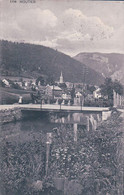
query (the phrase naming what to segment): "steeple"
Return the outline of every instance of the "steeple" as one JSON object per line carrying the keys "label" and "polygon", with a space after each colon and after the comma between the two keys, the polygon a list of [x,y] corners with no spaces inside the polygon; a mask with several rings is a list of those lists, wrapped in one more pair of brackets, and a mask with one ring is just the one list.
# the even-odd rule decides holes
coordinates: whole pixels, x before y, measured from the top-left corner
{"label": "steeple", "polygon": [[61,72],[60,79],[60,83],[63,83],[63,79],[62,70]]}

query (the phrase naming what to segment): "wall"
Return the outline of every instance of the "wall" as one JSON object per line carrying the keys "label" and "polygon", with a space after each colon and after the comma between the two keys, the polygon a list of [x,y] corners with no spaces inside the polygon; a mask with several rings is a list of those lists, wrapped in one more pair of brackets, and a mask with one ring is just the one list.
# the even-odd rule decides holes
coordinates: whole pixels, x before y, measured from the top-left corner
{"label": "wall", "polygon": [[0,110],[0,124],[9,123],[10,122],[14,122],[22,119],[22,115],[21,110],[20,108],[13,108],[15,109],[10,109]]}

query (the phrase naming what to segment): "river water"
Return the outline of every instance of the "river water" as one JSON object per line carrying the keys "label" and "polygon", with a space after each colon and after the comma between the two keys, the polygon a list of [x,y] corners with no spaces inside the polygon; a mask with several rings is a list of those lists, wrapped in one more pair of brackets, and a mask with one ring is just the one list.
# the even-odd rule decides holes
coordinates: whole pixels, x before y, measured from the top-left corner
{"label": "river water", "polygon": [[[53,131],[53,129],[59,128],[63,126],[68,129],[68,125],[72,125],[72,133],[73,131],[73,124],[77,124],[82,125],[85,130],[86,128],[87,117],[90,114],[68,114],[64,115],[60,115],[53,115],[49,118],[47,114],[45,117],[41,116],[42,117],[31,118],[27,120],[20,121],[13,123],[5,124],[1,126],[1,135],[0,139],[1,149],[1,157],[2,161],[1,166],[1,176],[2,174],[0,185],[2,191],[2,195],[14,195],[18,194],[19,195],[26,194],[26,189],[28,192],[28,188],[31,188],[31,184],[35,181],[40,180],[44,177],[45,173],[45,169],[46,141],[46,134]],[[94,116],[99,120],[100,116],[98,114]]]}

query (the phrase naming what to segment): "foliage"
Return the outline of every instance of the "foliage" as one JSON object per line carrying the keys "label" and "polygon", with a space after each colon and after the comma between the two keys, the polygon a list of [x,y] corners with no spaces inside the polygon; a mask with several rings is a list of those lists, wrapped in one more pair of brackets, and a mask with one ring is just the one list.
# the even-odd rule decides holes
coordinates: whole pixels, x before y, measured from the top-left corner
{"label": "foliage", "polygon": [[113,97],[113,90],[116,90],[114,91],[121,95],[123,94],[123,87],[120,82],[116,80],[114,81],[113,82],[111,78],[106,78],[104,84],[100,86],[101,90],[101,92],[104,96],[108,96],[108,99],[111,99],[112,101]]}
{"label": "foliage", "polygon": [[88,85],[87,86],[87,90],[89,90],[92,94],[94,90],[95,91],[96,90],[95,86],[91,85],[92,86]]}
{"label": "foliage", "polygon": [[61,104],[63,100],[62,99],[58,99],[58,104]]}
{"label": "foliage", "polygon": [[118,80],[115,80],[113,84],[113,88],[117,94],[118,92],[119,95],[123,95],[123,91],[124,93],[123,89],[124,90],[122,85],[121,84]]}
{"label": "foliage", "polygon": [[2,80],[0,80],[0,87],[5,87],[5,83],[2,82]]}
{"label": "foliage", "polygon": [[59,83],[59,87],[63,89],[66,89],[67,87],[68,86],[64,83]]}
{"label": "foliage", "polygon": [[[30,132],[30,138],[27,139],[26,134],[22,134],[26,140],[24,141],[20,136],[12,142],[11,140],[3,139],[0,144],[1,152],[1,165],[2,187],[4,188],[5,194],[14,195],[18,194],[19,195],[42,195],[63,194],[63,192],[55,189],[54,178],[61,178],[64,182],[64,193],[70,195],[104,195],[109,194],[116,195],[120,190],[120,194],[124,194],[121,190],[123,183],[121,179],[121,171],[123,167],[123,152],[122,148],[123,140],[123,122],[119,112],[116,111],[116,109],[112,109],[112,116],[106,122],[101,122],[96,131],[91,131],[87,132],[85,126],[79,127],[77,135],[78,140],[74,142],[74,136],[73,125],[63,125],[60,127],[53,130],[53,136],[51,148],[50,147],[51,153],[49,163],[48,177],[45,176],[45,160],[46,151],[45,142],[46,138],[43,132],[35,134],[35,132]],[[32,188],[32,183],[38,180],[43,181],[43,191],[37,192]]]}
{"label": "foliage", "polygon": [[[54,81],[59,79],[61,71],[63,72],[64,78],[65,80],[73,82],[81,82],[85,79],[83,74],[85,65],[64,54],[47,47],[37,45],[22,43],[14,43],[6,41],[1,41],[0,43],[2,48],[1,53],[2,58],[1,61],[0,66],[2,75],[19,76],[24,76],[37,78],[42,75],[44,75],[49,78],[52,74]],[[86,79],[84,80],[88,83],[98,84],[103,82],[103,78],[100,74],[89,68],[88,69],[88,74]]]}
{"label": "foliage", "polygon": [[53,77],[52,76],[48,76],[47,81],[48,84],[51,85],[55,85],[55,81]]}
{"label": "foliage", "polygon": [[1,86],[0,90],[1,94],[0,95],[0,104],[9,104],[18,103],[19,99],[20,94],[23,98],[23,103],[29,103],[31,102],[30,91],[27,91],[18,89],[2,88]]}
{"label": "foliage", "polygon": [[21,88],[18,83],[14,83],[14,81],[11,86],[12,88],[17,89],[21,89]]}
{"label": "foliage", "polygon": [[1,167],[2,187],[6,192],[6,194],[25,194],[25,195],[29,194],[31,195],[33,190],[31,184],[35,181],[39,179],[42,180],[43,176],[44,176],[45,162],[45,156],[44,151],[45,153],[43,136],[42,134],[42,139],[41,141],[41,137],[37,137],[33,132],[30,136],[30,140],[24,143],[20,143],[20,141],[10,142],[12,141],[5,141],[3,140],[1,144],[1,159],[2,159],[1,163]]}
{"label": "foliage", "polygon": [[75,89],[73,84],[73,87],[71,91],[71,99],[74,100],[75,94]]}
{"label": "foliage", "polygon": [[113,83],[111,78],[106,78],[104,84],[100,86],[101,90],[101,92],[104,96],[108,96],[108,99],[113,99]]}
{"label": "foliage", "polygon": [[111,107],[113,103],[113,102],[110,98],[110,100],[102,98],[104,99],[102,99],[98,98],[100,99],[88,100],[87,98],[84,102],[84,106],[95,107]]}
{"label": "foliage", "polygon": [[[113,111],[112,117],[109,121],[103,122],[99,128],[94,132],[86,132],[82,130],[83,129],[78,130],[78,139],[77,143],[74,143],[73,138],[72,127],[65,128],[63,125],[61,129],[58,129],[58,132],[54,134],[53,144],[51,154],[50,173],[51,179],[55,177],[62,178],[66,178],[70,181],[77,181],[77,186],[79,185],[78,189],[80,190],[83,192],[79,194],[90,194],[95,195],[97,194],[102,195],[107,193],[111,194],[116,195],[119,188],[119,182],[118,184],[119,176],[119,170],[118,153],[119,151],[118,144],[121,143],[122,129],[122,123],[118,113],[115,111]],[[69,193],[72,195],[74,194],[74,191],[70,189]],[[77,195],[78,191],[77,189]]]}
{"label": "foliage", "polygon": [[40,81],[40,86],[41,85],[45,85],[45,81],[44,77],[41,76],[37,78],[36,81],[36,85],[38,85]]}

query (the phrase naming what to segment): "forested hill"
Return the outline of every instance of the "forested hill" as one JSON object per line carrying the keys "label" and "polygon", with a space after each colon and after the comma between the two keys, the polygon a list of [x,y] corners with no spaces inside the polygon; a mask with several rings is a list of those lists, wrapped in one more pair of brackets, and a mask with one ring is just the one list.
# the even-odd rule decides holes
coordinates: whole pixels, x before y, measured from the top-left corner
{"label": "forested hill", "polygon": [[31,44],[23,43],[16,43],[5,41],[0,41],[0,51],[1,55],[0,60],[0,70],[2,75],[20,76],[31,77],[37,78],[38,76],[43,75],[47,77],[51,77],[55,80],[58,80],[61,72],[62,70],[64,78],[65,81],[78,82],[85,82],[91,84],[96,84],[98,85],[102,83],[104,79],[102,75],[94,70],[86,66],[80,62],[74,59],[69,56],[57,51],[50,48],[44,46]]}

